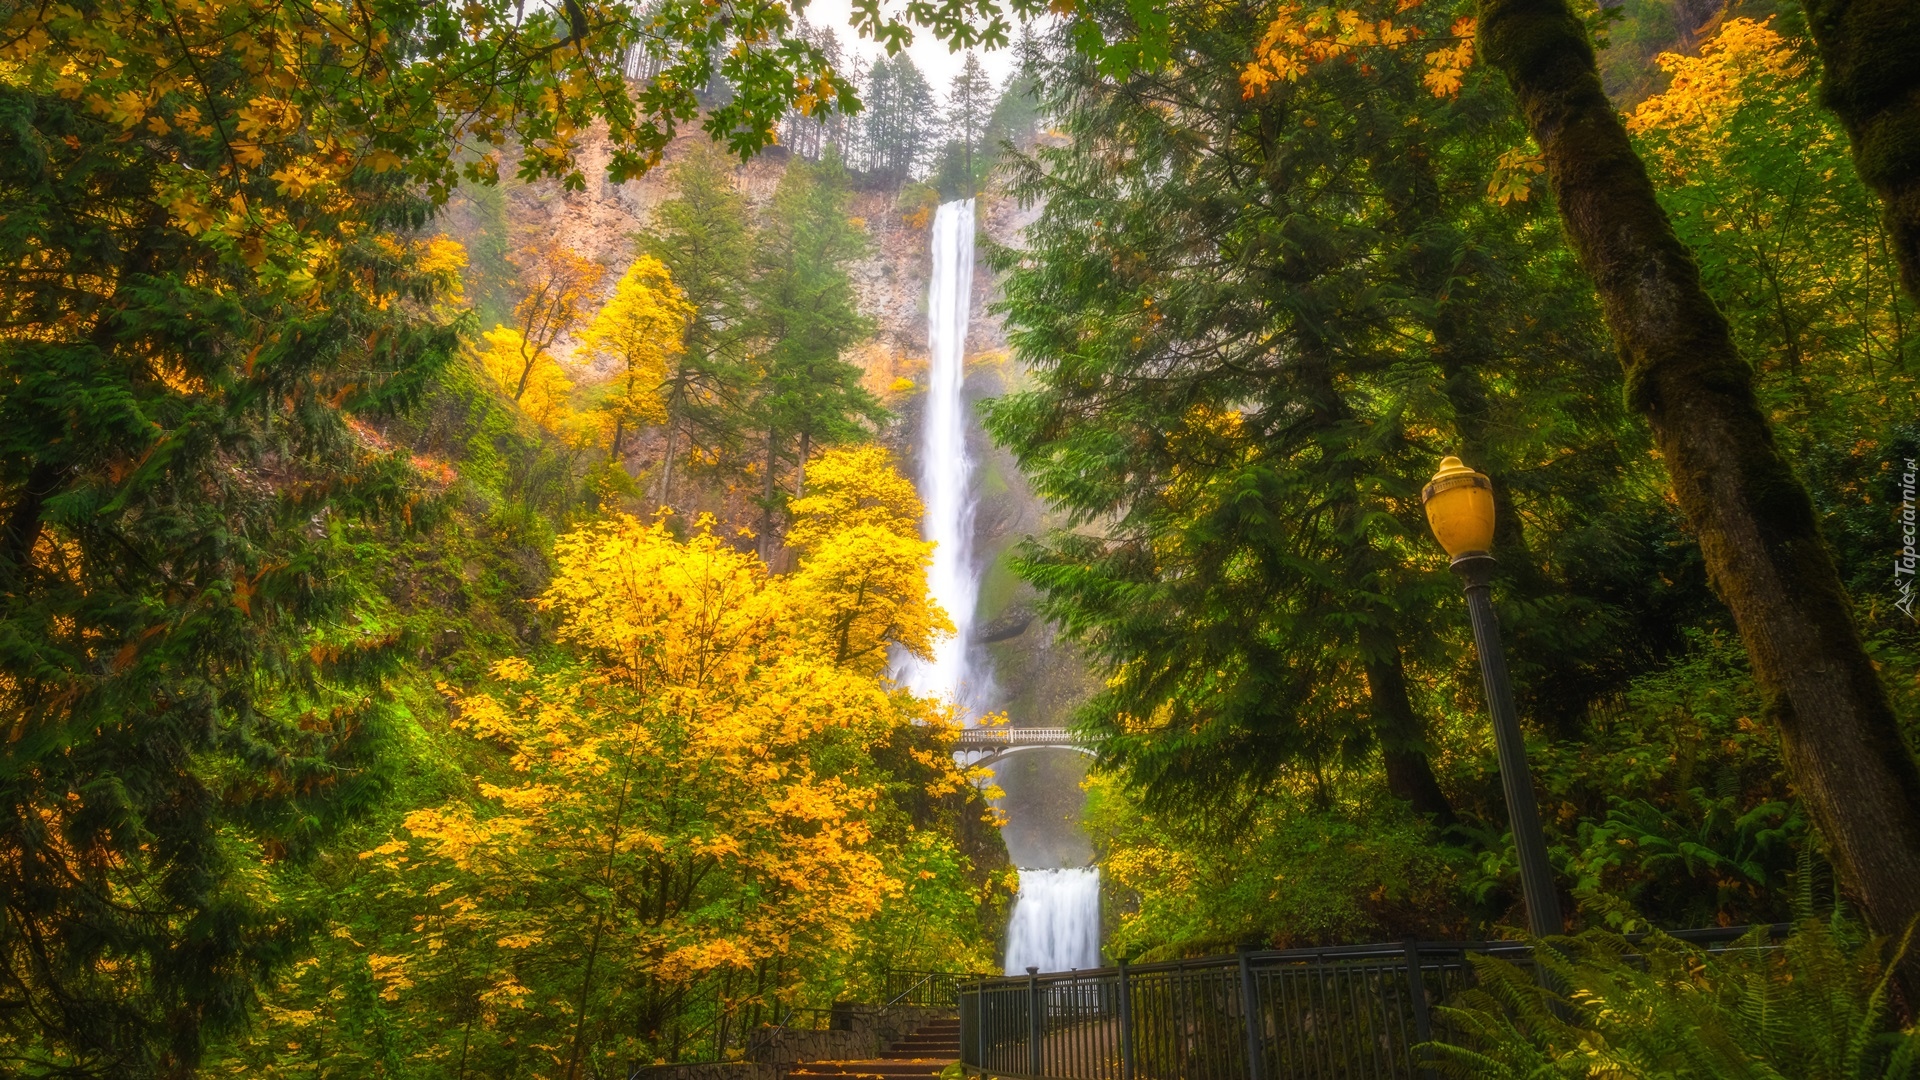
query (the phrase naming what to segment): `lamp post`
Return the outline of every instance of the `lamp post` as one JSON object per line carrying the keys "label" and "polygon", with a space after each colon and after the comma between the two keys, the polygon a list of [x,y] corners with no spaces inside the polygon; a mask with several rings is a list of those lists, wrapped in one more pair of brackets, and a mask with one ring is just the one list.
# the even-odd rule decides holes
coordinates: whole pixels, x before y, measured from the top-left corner
{"label": "lamp post", "polygon": [[1519,862],[1523,897],[1531,933],[1536,937],[1561,934],[1562,926],[1557,896],[1547,860],[1544,836],[1506,668],[1497,619],[1490,600],[1490,584],[1495,562],[1490,553],[1494,529],[1495,507],[1489,478],[1464,465],[1458,457],[1448,456],[1422,494],[1426,513],[1436,538],[1451,558],[1451,567],[1463,582],[1494,731],[1500,772]]}

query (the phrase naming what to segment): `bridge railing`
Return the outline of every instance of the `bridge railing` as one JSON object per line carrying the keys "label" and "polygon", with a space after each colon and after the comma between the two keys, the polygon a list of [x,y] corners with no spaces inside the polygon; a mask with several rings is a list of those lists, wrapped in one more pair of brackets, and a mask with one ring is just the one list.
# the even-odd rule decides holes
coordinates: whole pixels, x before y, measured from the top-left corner
{"label": "bridge railing", "polygon": [[[1019,1080],[1285,1080],[1315,1078],[1415,1080],[1423,1075],[1414,1048],[1436,1036],[1433,1008],[1472,982],[1471,954],[1491,955],[1526,964],[1532,955],[1525,944],[1486,942],[1410,942],[1401,944],[1242,953],[1223,957],[971,982],[960,986],[961,1062],[967,1072]],[[1673,935],[1707,944],[1735,940],[1750,928],[1719,928]]]}
{"label": "bridge railing", "polygon": [[960,733],[957,745],[961,748],[972,746],[1047,745],[1068,746],[1078,745],[1081,739],[1068,729],[996,726],[967,728]]}

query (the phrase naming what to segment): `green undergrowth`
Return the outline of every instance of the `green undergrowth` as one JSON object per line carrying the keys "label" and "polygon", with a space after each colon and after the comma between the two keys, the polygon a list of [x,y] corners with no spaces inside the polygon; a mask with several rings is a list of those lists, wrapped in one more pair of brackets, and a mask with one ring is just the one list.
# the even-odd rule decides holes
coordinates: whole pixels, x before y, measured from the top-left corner
{"label": "green undergrowth", "polygon": [[1598,930],[1554,942],[1537,952],[1546,977],[1501,959],[1472,958],[1477,983],[1436,1010],[1435,1023],[1445,1034],[1425,1048],[1428,1062],[1441,1076],[1479,1080],[1570,1077],[1658,1077],[1674,1079],[1908,1080],[1920,1074],[1920,1026],[1897,1027],[1892,1017],[1896,993],[1890,973],[1903,944],[1872,940],[1838,914],[1827,920],[1804,919],[1778,948],[1759,930],[1723,949],[1710,950],[1659,935],[1636,941]]}

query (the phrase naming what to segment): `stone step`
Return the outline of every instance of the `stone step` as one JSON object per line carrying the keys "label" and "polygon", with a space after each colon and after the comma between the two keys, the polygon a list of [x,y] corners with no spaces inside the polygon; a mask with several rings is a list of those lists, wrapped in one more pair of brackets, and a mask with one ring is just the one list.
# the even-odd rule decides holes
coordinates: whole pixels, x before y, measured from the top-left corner
{"label": "stone step", "polygon": [[869,1071],[873,1068],[896,1069],[910,1069],[925,1066],[941,1066],[957,1059],[950,1056],[922,1055],[918,1057],[807,1061],[796,1063],[794,1069],[815,1069],[828,1072]]}
{"label": "stone step", "polygon": [[861,1061],[804,1061],[787,1072],[787,1076],[828,1076],[832,1078],[850,1078],[854,1076],[884,1080],[924,1080],[929,1076],[937,1076],[955,1061],[950,1056],[945,1059],[914,1059],[907,1061],[888,1059]]}
{"label": "stone step", "polygon": [[791,1077],[809,1077],[820,1080],[836,1077],[870,1080],[875,1077],[885,1080],[926,1080],[940,1075],[953,1062],[922,1063],[903,1068],[897,1061],[867,1065],[846,1071],[824,1072],[813,1070],[813,1062],[795,1066],[787,1075]]}

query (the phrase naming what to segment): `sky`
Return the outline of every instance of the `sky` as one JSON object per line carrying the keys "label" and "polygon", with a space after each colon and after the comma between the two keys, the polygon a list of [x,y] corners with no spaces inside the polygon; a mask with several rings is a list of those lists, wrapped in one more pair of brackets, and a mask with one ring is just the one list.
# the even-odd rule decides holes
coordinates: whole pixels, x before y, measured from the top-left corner
{"label": "sky", "polygon": [[[943,99],[954,77],[959,73],[964,62],[964,53],[953,52],[929,31],[917,28],[912,46],[906,50],[926,77],[930,85]],[[869,63],[883,53],[881,47],[870,39],[860,38],[850,24],[851,6],[849,0],[810,0],[805,9],[806,18],[815,26],[831,26],[839,37],[842,49],[847,51],[849,61],[855,52]],[[1007,48],[980,52],[980,59],[996,86],[1003,84],[1015,64],[1010,41],[1019,33],[1015,28]],[[897,5],[882,2],[883,13],[897,13]]]}

